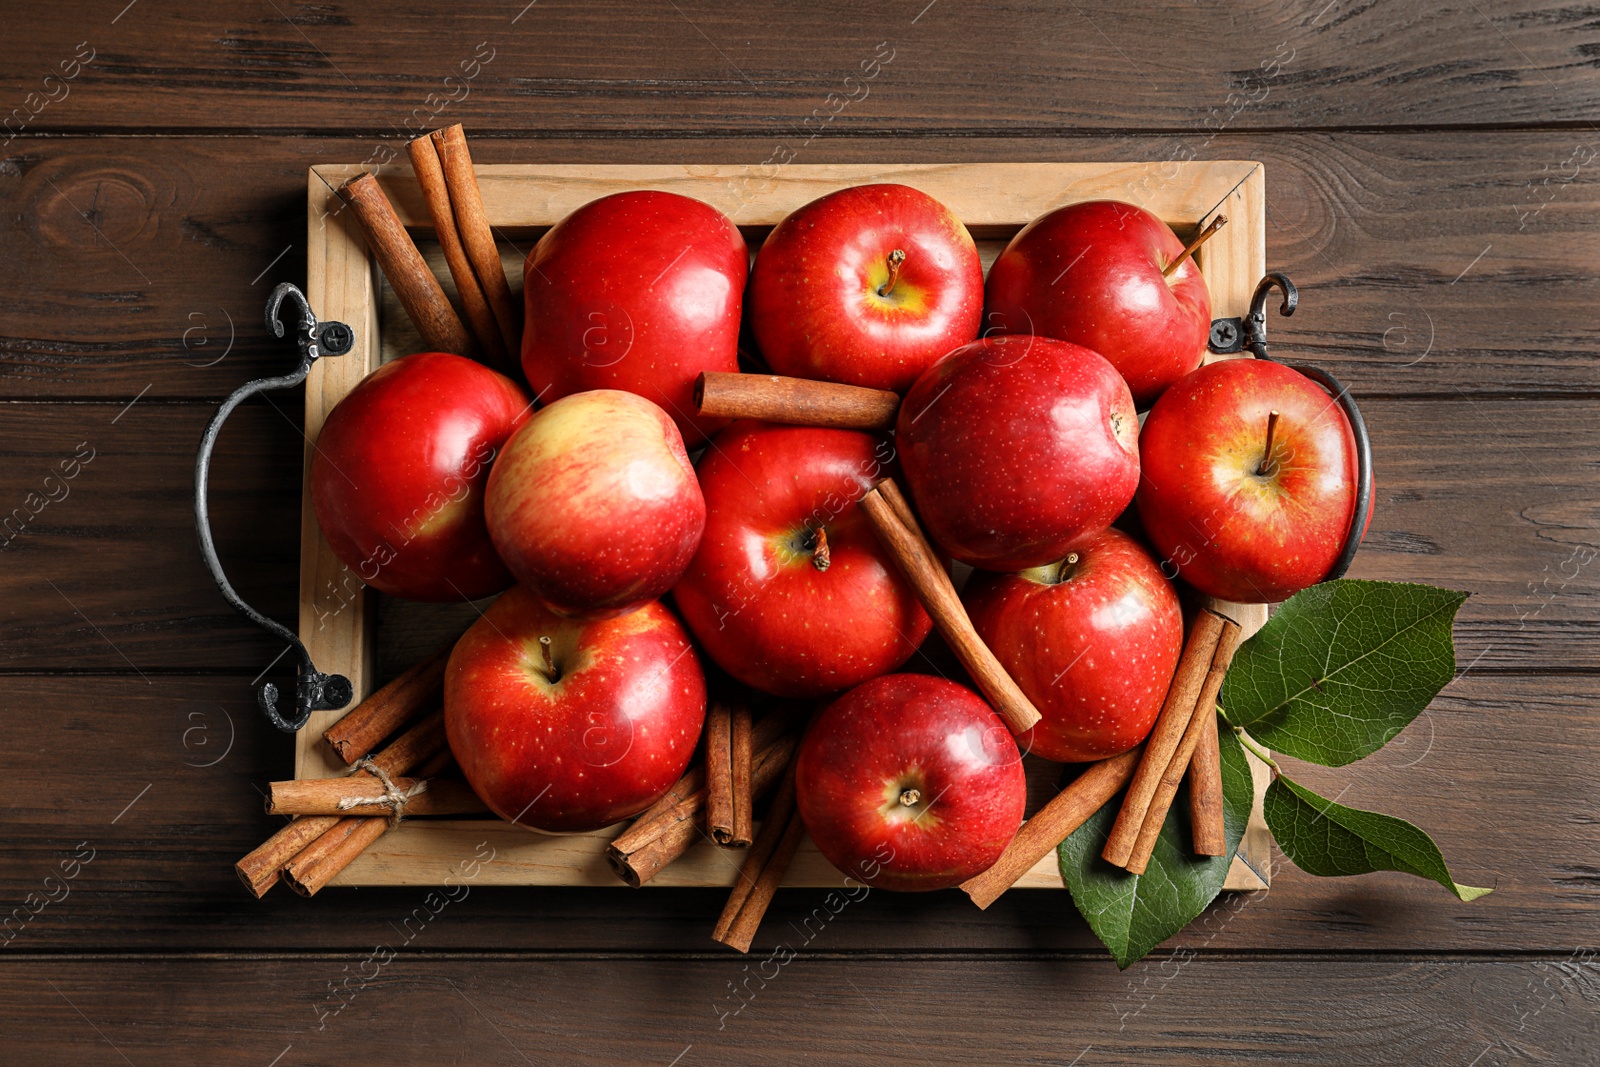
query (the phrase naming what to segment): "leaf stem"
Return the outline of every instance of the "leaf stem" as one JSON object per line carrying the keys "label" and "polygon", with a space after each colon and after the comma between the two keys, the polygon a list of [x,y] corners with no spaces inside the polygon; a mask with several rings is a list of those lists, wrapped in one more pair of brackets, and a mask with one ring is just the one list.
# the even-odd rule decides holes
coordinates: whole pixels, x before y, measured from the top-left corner
{"label": "leaf stem", "polygon": [[1259,748],[1246,734],[1242,726],[1232,726],[1233,730],[1243,746],[1276,773],[1282,773],[1281,769],[1272,757],[1265,751]]}

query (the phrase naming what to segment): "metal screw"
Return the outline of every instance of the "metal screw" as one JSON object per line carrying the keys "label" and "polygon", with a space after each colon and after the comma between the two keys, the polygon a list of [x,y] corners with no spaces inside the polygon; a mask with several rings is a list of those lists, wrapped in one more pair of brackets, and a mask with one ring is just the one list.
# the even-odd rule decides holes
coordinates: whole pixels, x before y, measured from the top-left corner
{"label": "metal screw", "polygon": [[348,353],[354,346],[354,333],[350,327],[340,322],[324,322],[319,329],[319,348],[322,355],[336,356]]}

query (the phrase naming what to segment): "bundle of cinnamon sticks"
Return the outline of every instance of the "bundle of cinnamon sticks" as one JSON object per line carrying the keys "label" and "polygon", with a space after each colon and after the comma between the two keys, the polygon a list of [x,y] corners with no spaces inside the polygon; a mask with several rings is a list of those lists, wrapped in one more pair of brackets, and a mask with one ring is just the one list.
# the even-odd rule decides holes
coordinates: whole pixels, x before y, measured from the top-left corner
{"label": "bundle of cinnamon sticks", "polygon": [[376,177],[370,171],[352,178],[336,191],[352,208],[377,262],[428,349],[475,358],[503,372],[514,372],[520,355],[521,322],[486,213],[462,126],[458,124],[417,138],[407,148],[465,316],[465,324],[403,225]]}
{"label": "bundle of cinnamon sticks", "polygon": [[[444,673],[449,651],[447,646],[382,687],[326,731],[324,737],[346,765],[356,765],[351,776],[317,781],[274,783],[267,810],[297,817],[237,863],[235,870],[243,883],[258,899],[281,880],[302,896],[312,896],[388,830],[399,814],[456,813],[449,808],[468,808],[477,798],[438,777],[454,764],[445,739],[442,703]],[[367,754],[392,735],[395,739],[369,760]]]}

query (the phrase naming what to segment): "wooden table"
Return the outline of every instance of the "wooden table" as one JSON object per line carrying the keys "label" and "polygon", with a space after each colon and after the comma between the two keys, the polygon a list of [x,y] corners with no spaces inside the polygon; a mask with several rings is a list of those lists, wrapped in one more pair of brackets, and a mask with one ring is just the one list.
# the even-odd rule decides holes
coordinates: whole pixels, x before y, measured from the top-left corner
{"label": "wooden table", "polygon": [[[1550,3],[1215,5],[884,0],[875,4],[540,3],[399,5],[56,3],[7,15],[0,164],[0,515],[9,513],[0,583],[0,915],[22,908],[0,955],[0,1059],[8,1063],[914,1063],[1595,1063],[1600,835],[1592,767],[1600,692],[1600,434],[1595,322],[1600,25],[1586,8]],[[271,830],[257,792],[288,769],[290,745],[252,710],[250,681],[281,649],[229,611],[200,566],[188,503],[195,441],[219,397],[289,358],[260,321],[272,285],[304,279],[304,174],[311,163],[395,159],[410,131],[464,121],[480,162],[696,162],[833,161],[1258,159],[1267,170],[1270,263],[1300,283],[1300,312],[1269,324],[1278,353],[1322,362],[1354,386],[1372,427],[1378,476],[1377,518],[1353,573],[1471,589],[1457,627],[1461,676],[1394,745],[1356,767],[1303,776],[1341,802],[1406,815],[1436,835],[1460,881],[1498,889],[1472,906],[1399,874],[1319,881],[1282,862],[1270,893],[1230,898],[1147,961],[1119,974],[1058,892],[1015,892],[984,914],[955,894],[868,898],[830,916],[818,892],[781,895],[748,961],[709,942],[715,891],[488,890],[441,902],[417,890],[332,890],[310,903],[278,891],[258,904],[235,884],[231,862]],[[222,551],[248,596],[287,621],[294,617],[300,469],[299,401],[251,404],[224,435],[212,492]],[[784,965],[759,964],[781,940],[796,951]],[[865,83],[862,62],[890,55]]]}

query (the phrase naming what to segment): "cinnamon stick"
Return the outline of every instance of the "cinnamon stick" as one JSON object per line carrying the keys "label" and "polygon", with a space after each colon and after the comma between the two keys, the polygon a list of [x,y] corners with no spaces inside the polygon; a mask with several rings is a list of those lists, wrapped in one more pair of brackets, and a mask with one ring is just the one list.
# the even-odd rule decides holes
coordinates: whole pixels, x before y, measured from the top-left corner
{"label": "cinnamon stick", "polygon": [[1142,874],[1146,868],[1165,820],[1196,748],[1208,724],[1215,730],[1216,701],[1226,672],[1242,639],[1240,628],[1230,620],[1225,620],[1221,636],[1189,723],[1159,782],[1146,813],[1126,868],[1133,874]]}
{"label": "cinnamon stick", "polygon": [[[607,848],[607,860],[619,877],[630,886],[638,888],[683,854],[701,836],[705,791],[701,789],[679,804],[667,816],[654,820],[648,837],[624,850],[618,847],[625,840],[621,836]],[[798,746],[799,738],[791,733],[775,741],[755,758],[752,776],[752,796],[761,798],[776,785]]]}
{"label": "cinnamon stick", "polygon": [[719,698],[712,702],[707,713],[704,730],[705,750],[705,814],[707,827],[713,839],[720,844],[727,844],[733,835],[734,802],[732,776],[731,728],[732,710],[727,702]]}
{"label": "cinnamon stick", "polygon": [[746,952],[804,834],[804,829],[796,802],[793,761],[788,766],[759,833],[746,856],[738,878],[713,931],[712,938],[742,953]]}
{"label": "cinnamon stick", "polygon": [[1203,716],[1204,727],[1188,766],[1190,815],[1192,847],[1195,854],[1202,856],[1223,856],[1226,852],[1223,798],[1217,718],[1214,714]]}
{"label": "cinnamon stick", "polygon": [[895,392],[849,385],[762,374],[704,372],[696,381],[693,395],[697,415],[730,418],[750,418],[785,424],[879,431],[893,430],[901,399]]}
{"label": "cinnamon stick", "polygon": [[390,821],[386,818],[362,817],[343,819],[282,869],[283,881],[300,896],[309,897],[314,895],[388,830]]}
{"label": "cinnamon stick", "polygon": [[959,660],[1014,734],[1023,733],[1039,720],[1041,715],[978,635],[948,576],[917,526],[906,523],[876,486],[859,501],[878,535]]}
{"label": "cinnamon stick", "polygon": [[[282,781],[270,783],[266,809],[269,814],[301,815],[389,816],[393,809],[384,799],[388,794],[380,780],[365,776]],[[406,816],[483,814],[491,811],[464,780],[450,778],[396,777],[391,779],[395,791],[405,797],[403,811]]]}
{"label": "cinnamon stick", "polygon": [[442,698],[445,668],[452,648],[447,646],[410,668],[368,697],[324,732],[324,738],[346,765],[368,754],[372,748],[417,716],[426,706],[436,706]]}
{"label": "cinnamon stick", "polygon": [[1131,783],[1102,853],[1105,860],[1118,866],[1126,867],[1160,781],[1192,718],[1195,706],[1223,632],[1224,620],[1220,616],[1202,608],[1192,626],[1158,718],[1146,742],[1144,755]]}
{"label": "cinnamon stick", "polygon": [[935,562],[942,578],[942,584],[947,587],[951,595],[957,596],[949,569],[922,530],[910,504],[894,480],[890,478],[880,481],[876,488],[893,509],[905,527],[917,540],[922,553]]}
{"label": "cinnamon stick", "polygon": [[[388,817],[354,817],[341,819],[286,863],[282,869],[283,881],[302,896],[313,896],[390,827]],[[408,730],[372,759],[373,764],[392,777],[408,774],[436,757],[441,749],[447,750],[443,712],[436,711]],[[350,777],[369,774],[363,768]]]}
{"label": "cinnamon stick", "polygon": [[731,727],[731,758],[733,813],[733,825],[729,840],[724,843],[731,847],[742,848],[751,844],[753,832],[753,713],[747,702],[741,701],[734,706]]}
{"label": "cinnamon stick", "polygon": [[376,178],[369,171],[347,181],[336,191],[341,199],[352,207],[367,236],[368,244],[395,293],[428,349],[470,357],[478,356],[477,346],[450,304],[439,283],[404,228]]}
{"label": "cinnamon stick", "polygon": [[[705,778],[704,763],[700,762],[690,767],[681,779],[648,809],[636,818],[632,825],[612,842],[612,848],[624,853],[634,852],[656,838],[670,825],[683,817],[678,808],[687,802],[698,812],[698,805],[703,804]],[[796,721],[791,709],[780,708],[767,713],[752,727],[752,750],[758,754],[755,761],[757,766],[771,745],[787,733]]]}
{"label": "cinnamon stick", "polygon": [[282,868],[307,846],[343,820],[341,816],[325,815],[300,817],[286,825],[235,864],[235,871],[243,885],[258,899],[279,882]]}
{"label": "cinnamon stick", "polygon": [[520,353],[521,324],[482,200],[480,190],[462,126],[457,124],[432,132],[431,137],[449,188],[449,196],[459,234],[474,272],[492,311],[508,353]]}
{"label": "cinnamon stick", "polygon": [[1054,798],[1024,823],[1000,857],[991,867],[963,883],[960,887],[982,910],[987,908],[1113,797],[1131,780],[1142,754],[1142,745],[1130,751],[1092,764]]}
{"label": "cinnamon stick", "polygon": [[432,136],[422,135],[407,144],[415,175],[434,224],[434,228],[468,322],[477,342],[487,358],[497,369],[506,370],[509,364],[502,334],[462,242],[451,203],[449,187]]}

